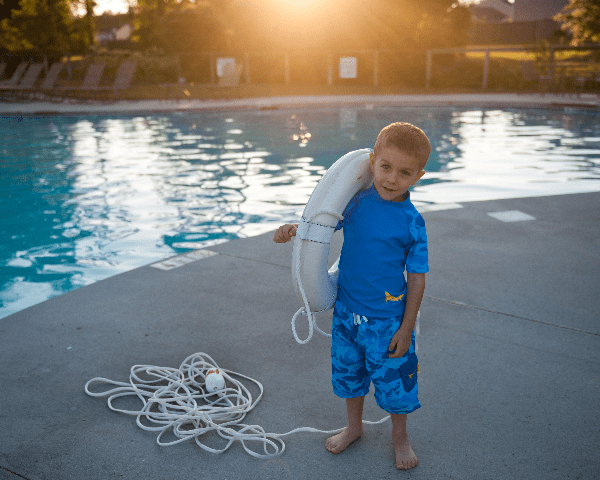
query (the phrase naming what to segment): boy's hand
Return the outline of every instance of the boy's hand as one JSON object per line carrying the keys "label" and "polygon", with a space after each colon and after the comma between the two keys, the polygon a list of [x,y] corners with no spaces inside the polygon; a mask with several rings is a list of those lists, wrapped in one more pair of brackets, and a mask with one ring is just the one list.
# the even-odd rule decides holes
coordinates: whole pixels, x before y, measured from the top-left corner
{"label": "boy's hand", "polygon": [[411,332],[407,335],[400,329],[398,329],[392,338],[388,348],[389,354],[389,358],[399,358],[403,356],[408,350],[411,344]]}
{"label": "boy's hand", "polygon": [[389,358],[398,358],[404,355],[408,350],[411,344],[411,340],[412,332],[415,326],[424,291],[425,287],[425,273],[416,273],[408,272],[407,277],[407,288],[405,309],[401,325],[392,338],[388,348],[390,352],[395,352],[389,354]]}
{"label": "boy's hand", "polygon": [[295,236],[297,230],[298,224],[286,224],[279,227],[279,229],[275,232],[273,240],[277,243],[285,243],[291,240],[291,238]]}

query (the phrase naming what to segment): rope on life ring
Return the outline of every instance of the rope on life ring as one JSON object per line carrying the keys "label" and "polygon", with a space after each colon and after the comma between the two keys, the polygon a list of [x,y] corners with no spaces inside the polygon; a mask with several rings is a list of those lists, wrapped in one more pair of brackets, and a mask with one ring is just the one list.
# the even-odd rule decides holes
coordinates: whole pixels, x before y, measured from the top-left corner
{"label": "rope on life ring", "polygon": [[[325,337],[331,338],[331,334],[327,334],[318,327],[314,314],[325,312],[332,308],[335,302],[336,296],[335,294],[332,296],[327,307],[318,311],[311,311],[310,306],[303,287],[300,272],[302,242],[298,247],[298,255],[296,256],[295,269],[295,273],[299,291],[304,304],[294,315],[292,319],[292,330],[295,340],[300,344],[308,343],[311,339],[315,330]],[[303,315],[308,317],[309,331],[307,338],[303,341],[298,337],[296,329],[296,320],[299,315]],[[305,223],[310,223],[317,215],[324,214],[328,214],[341,221],[344,217],[336,212],[322,210],[316,213]],[[326,228],[331,228],[331,235],[333,235],[333,227],[319,226]],[[337,260],[332,268],[337,269]]]}

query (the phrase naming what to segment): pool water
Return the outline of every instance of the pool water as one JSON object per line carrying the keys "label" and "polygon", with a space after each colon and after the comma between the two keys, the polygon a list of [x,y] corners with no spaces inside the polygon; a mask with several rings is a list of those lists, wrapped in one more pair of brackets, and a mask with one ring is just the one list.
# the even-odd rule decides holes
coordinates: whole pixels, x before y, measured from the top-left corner
{"label": "pool water", "polygon": [[379,130],[393,121],[406,121],[418,125],[429,135],[433,148],[426,174],[412,193],[413,203],[423,210],[448,203],[600,190],[600,113],[583,111],[525,109],[432,108],[382,108],[365,105],[360,107],[299,109],[289,110],[182,113],[135,116],[41,117],[0,117],[0,200],[1,204],[0,277],[0,318],[60,294],[116,274],[193,249],[269,231],[286,222],[296,222],[317,181],[338,158],[349,151],[372,146]]}

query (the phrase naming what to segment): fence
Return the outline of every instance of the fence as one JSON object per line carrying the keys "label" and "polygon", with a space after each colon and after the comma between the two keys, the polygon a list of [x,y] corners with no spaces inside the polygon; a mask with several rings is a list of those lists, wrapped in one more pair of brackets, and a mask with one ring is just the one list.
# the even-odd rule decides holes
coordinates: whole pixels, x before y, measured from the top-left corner
{"label": "fence", "polygon": [[[583,85],[588,81],[600,84],[600,45],[580,47],[557,45],[542,48],[538,45],[516,45],[512,46],[475,46],[460,48],[432,49],[425,52],[407,53],[389,49],[369,50],[282,52],[198,52],[159,56],[127,51],[92,55],[75,59],[65,56],[66,67],[62,74],[62,84],[70,87],[79,85],[90,63],[103,62],[107,67],[103,79],[106,84],[124,59],[134,60],[137,64],[134,85],[167,85],[182,84],[217,85],[226,65],[242,66],[241,84],[277,84],[281,85],[302,84],[329,86],[338,85],[380,87],[407,87],[415,89],[477,89],[516,90],[523,89],[527,81],[520,65],[525,56],[534,61],[539,75],[550,79],[549,83],[563,90],[576,79]],[[0,53],[3,62],[12,63],[5,70],[5,78],[20,61],[45,61],[47,71],[49,63],[47,56],[43,59]],[[579,58],[569,57],[564,54],[580,53]],[[512,58],[507,58],[506,53],[515,54]]]}
{"label": "fence", "polygon": [[[536,45],[517,45],[513,46],[474,46],[457,48],[432,49],[427,51],[425,86],[428,91],[431,87],[434,55],[455,54],[484,53],[481,89],[487,91],[490,72],[491,53],[512,52],[533,53],[536,58],[538,79],[544,77],[547,81],[548,85],[564,90],[570,82],[581,81],[585,84],[586,78],[596,83],[600,82],[600,63],[597,58],[600,51],[600,45],[580,46],[551,45],[547,47],[543,47]],[[578,59],[556,59],[556,52],[592,52],[592,58]]]}
{"label": "fence", "polygon": [[192,53],[183,53],[175,55],[176,61],[177,80],[181,79],[187,82],[209,83],[213,84],[217,82],[223,65],[230,63],[241,64],[243,68],[242,82],[247,84],[258,83],[273,83],[277,84],[308,83],[325,85],[350,84],[377,86],[395,83],[395,62],[390,61],[394,54],[393,50],[352,50],[341,52],[247,52],[239,54],[231,54],[214,52]]}
{"label": "fence", "polygon": [[[65,56],[63,60],[67,66],[63,75],[64,82],[77,82],[91,63],[104,63],[114,70],[119,63],[126,59],[135,60],[138,66],[136,77],[137,82],[156,84],[178,83],[217,84],[225,65],[229,64],[242,65],[244,71],[240,82],[248,84],[278,84],[359,85],[377,86],[396,84],[399,75],[397,53],[391,50],[350,50],[341,52],[246,52],[238,53],[216,52],[195,52],[161,56],[127,52],[104,53],[79,57]],[[5,73],[9,73],[22,61],[45,63],[46,72],[49,64],[59,59],[49,60],[47,55],[0,54],[0,61],[11,64]]]}

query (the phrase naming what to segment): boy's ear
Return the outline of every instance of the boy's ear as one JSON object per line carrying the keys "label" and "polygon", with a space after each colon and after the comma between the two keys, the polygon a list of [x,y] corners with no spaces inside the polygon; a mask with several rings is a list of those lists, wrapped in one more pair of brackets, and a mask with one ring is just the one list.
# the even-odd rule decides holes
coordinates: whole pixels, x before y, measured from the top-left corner
{"label": "boy's ear", "polygon": [[413,185],[426,173],[424,170],[423,170],[418,173],[414,182]]}

